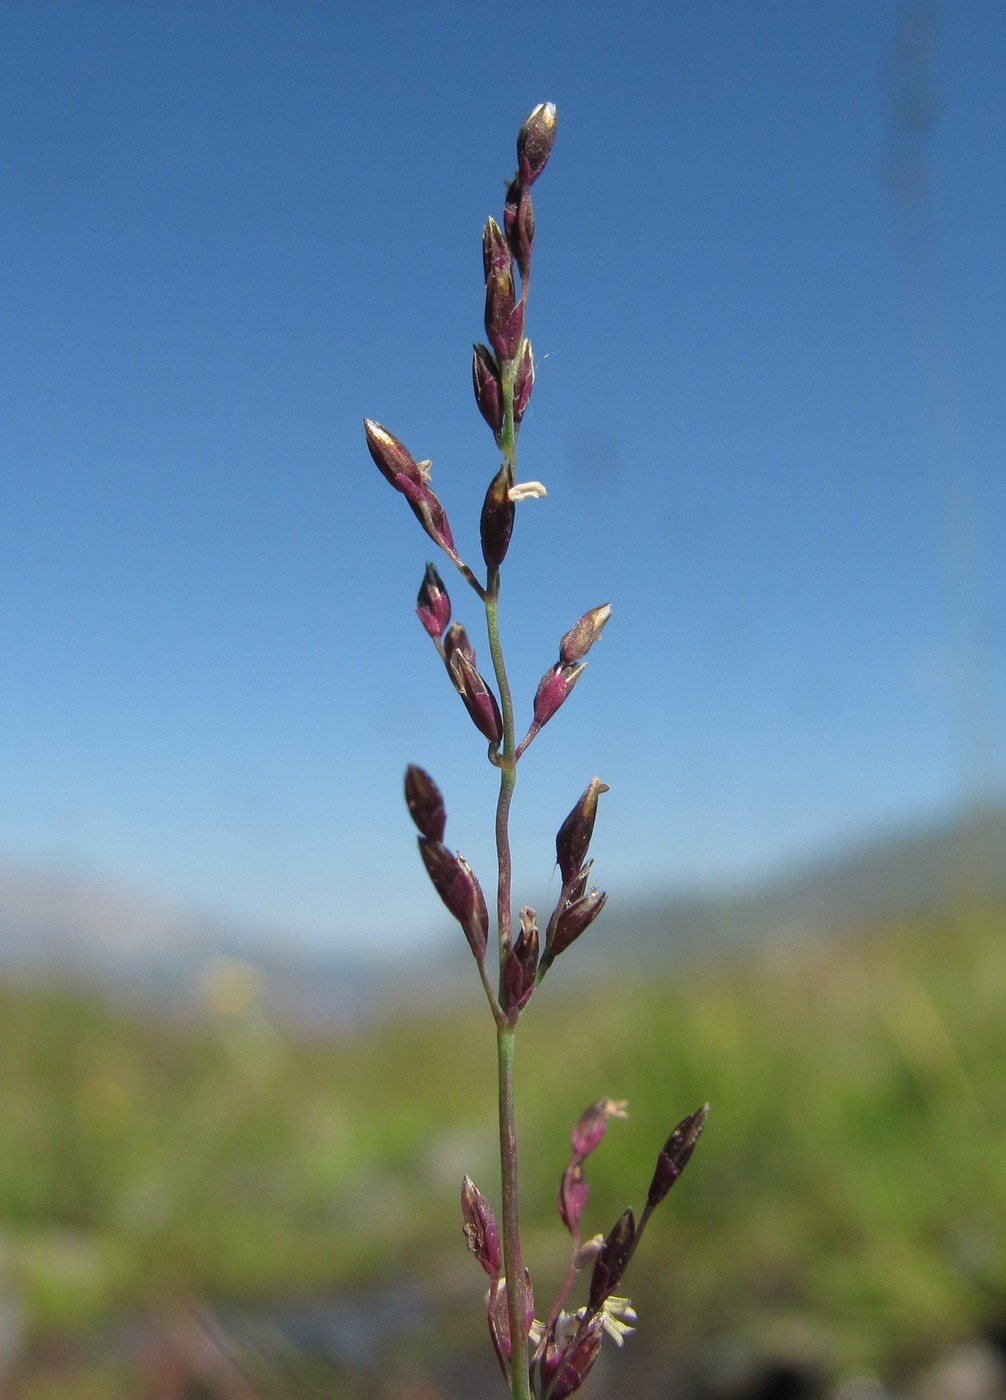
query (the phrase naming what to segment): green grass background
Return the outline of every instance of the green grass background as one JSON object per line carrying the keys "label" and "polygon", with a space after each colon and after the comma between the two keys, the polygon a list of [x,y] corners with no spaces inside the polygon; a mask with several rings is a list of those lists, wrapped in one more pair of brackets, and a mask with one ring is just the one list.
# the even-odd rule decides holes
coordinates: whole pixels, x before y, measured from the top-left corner
{"label": "green grass background", "polygon": [[[674,1122],[707,1099],[713,1107],[706,1133],[686,1173],[660,1210],[625,1283],[640,1313],[640,1343],[665,1362],[716,1337],[738,1339],[766,1353],[799,1339],[832,1371],[867,1367],[891,1375],[949,1341],[1006,1326],[1006,915],[977,909],[914,927],[877,929],[825,943],[778,945],[637,978],[629,967],[588,983],[564,979],[560,961],[523,1018],[517,1059],[526,1249],[542,1311],[565,1270],[564,1235],[554,1207],[572,1119],[602,1094],[630,1100],[630,1121],[614,1123],[589,1165],[588,1231],[606,1230],[626,1204],[642,1205],[656,1153]],[[416,1344],[433,1351],[483,1343],[483,1274],[463,1250],[457,1194],[464,1171],[496,1199],[493,1031],[474,972],[467,1007],[399,1008],[351,1035],[305,1033],[267,1018],[248,970],[222,964],[206,979],[199,1014],[127,1010],[75,993],[25,985],[0,990],[0,1294],[20,1310],[27,1353],[52,1354],[56,1339],[75,1339],[92,1362],[20,1389],[26,1400],[136,1394],[115,1328],[176,1298],[220,1306],[361,1295],[414,1279],[438,1308],[436,1335]]]}

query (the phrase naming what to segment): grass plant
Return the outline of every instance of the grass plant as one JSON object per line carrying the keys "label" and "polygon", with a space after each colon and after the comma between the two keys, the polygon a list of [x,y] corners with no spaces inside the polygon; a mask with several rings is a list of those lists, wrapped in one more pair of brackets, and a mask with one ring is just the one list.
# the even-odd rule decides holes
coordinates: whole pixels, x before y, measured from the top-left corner
{"label": "grass plant", "polygon": [[[480,672],[468,633],[452,616],[452,601],[433,563],[426,565],[416,610],[474,727],[488,743],[488,760],[499,772],[498,796],[493,821],[497,853],[492,921],[482,885],[465,858],[445,845],[446,811],[443,796],[430,775],[414,764],[407,769],[404,796],[419,832],[419,850],[433,886],[468,941],[496,1029],[500,1173],[499,1223],[487,1197],[467,1175],[461,1187],[465,1240],[489,1278],[487,1313],[490,1337],[513,1400],[564,1400],[578,1390],[595,1364],[605,1335],[621,1346],[637,1320],[630,1300],[620,1292],[627,1267],[657,1206],[663,1201],[690,1158],[706,1121],[707,1105],[685,1117],[670,1134],[660,1150],[642,1211],[625,1208],[607,1233],[584,1237],[581,1224],[588,1198],[585,1162],[603,1140],[610,1119],[626,1117],[625,1102],[608,1097],[595,1099],[573,1124],[569,1159],[560,1179],[558,1207],[570,1240],[569,1264],[555,1300],[538,1314],[521,1240],[519,1149],[515,1102],[515,1067],[518,1023],[553,963],[596,921],[607,895],[591,884],[590,844],[604,783],[593,777],[558,829],[555,851],[563,886],[541,934],[537,911],[525,905],[514,918],[510,820],[520,761],[575,687],[612,611],[608,603],[585,612],[558,643],[558,657],[540,679],[522,738],[508,676],[501,629],[501,578],[520,504],[546,495],[543,484],[518,480],[516,444],[535,381],[534,353],[526,333],[535,233],[532,187],[543,173],[554,144],[557,116],[553,103],[538,104],[517,133],[517,171],[507,188],[502,227],[490,217],[483,228],[484,324],[488,342],[474,345],[472,372],[476,403],[503,460],[491,474],[479,522],[483,567],[473,568],[461,556],[444,508],[430,486],[430,461],[417,461],[402,442],[376,421],[365,420],[367,443],[378,470],[406,500],[426,534],[450,561],[483,608],[492,679]],[[589,1280],[583,1305],[566,1307],[581,1275]]]}

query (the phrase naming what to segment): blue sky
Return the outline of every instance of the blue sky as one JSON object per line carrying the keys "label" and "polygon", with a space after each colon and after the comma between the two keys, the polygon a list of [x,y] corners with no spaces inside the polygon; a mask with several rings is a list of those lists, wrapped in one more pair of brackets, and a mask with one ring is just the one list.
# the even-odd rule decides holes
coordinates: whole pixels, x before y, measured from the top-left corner
{"label": "blue sky", "polygon": [[[522,506],[504,581],[503,630],[523,714],[562,634],[585,608],[610,600],[615,614],[574,696],[522,762],[515,817],[518,900],[548,888],[555,828],[593,773],[610,783],[595,835],[596,875],[612,896],[766,872],[845,839],[946,809],[1002,782],[1006,639],[1006,490],[1004,486],[1006,9],[999,4],[790,3],[520,4],[498,11],[468,4],[24,3],[0,17],[3,303],[0,553],[0,860],[114,878],[190,907],[339,944],[385,948],[439,924],[399,794],[405,762],[422,762],[446,791],[449,837],[489,883],[494,773],[411,608],[431,548],[367,456],[360,419],[374,416],[426,458],[464,554],[478,561],[477,512],[498,457],[470,396],[470,344],[482,337],[481,223],[500,209],[519,122],[543,98],[560,109],[556,152],[536,191],[538,231],[530,320],[539,376],[520,442],[520,477],[543,479],[549,499]],[[445,573],[456,608],[479,647],[477,600]]]}

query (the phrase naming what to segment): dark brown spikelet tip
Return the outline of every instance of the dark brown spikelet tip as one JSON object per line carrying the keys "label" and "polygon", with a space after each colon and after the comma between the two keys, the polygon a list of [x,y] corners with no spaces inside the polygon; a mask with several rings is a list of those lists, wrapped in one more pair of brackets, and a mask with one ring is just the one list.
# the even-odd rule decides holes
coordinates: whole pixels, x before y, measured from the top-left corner
{"label": "dark brown spikelet tip", "polygon": [[416,612],[423,626],[430,636],[436,639],[440,638],[450,623],[451,615],[451,602],[442,580],[432,563],[427,563],[423,581],[418,594]]}
{"label": "dark brown spikelet tip", "polygon": [[364,424],[368,447],[375,463],[388,481],[398,489],[402,489],[400,478],[418,488],[424,486],[424,477],[419,465],[402,443],[377,422],[365,419]]}
{"label": "dark brown spikelet tip", "polygon": [[518,133],[517,146],[519,177],[523,184],[530,185],[538,178],[544,169],[553,148],[557,126],[557,109],[553,103],[546,102],[537,105],[525,120]]}
{"label": "dark brown spikelet tip", "polygon": [[709,1112],[710,1105],[706,1104],[683,1120],[672,1132],[660,1153],[648,1194],[648,1203],[652,1209],[661,1202],[675,1183],[689,1160],[705,1125]]}
{"label": "dark brown spikelet tip", "polygon": [[594,777],[559,829],[556,839],[556,855],[564,883],[571,881],[576,876],[583,864],[590,842],[596,817],[598,796],[608,790],[608,786]]}
{"label": "dark brown spikelet tip", "polygon": [[591,1282],[589,1305],[591,1309],[599,1308],[604,1301],[618,1287],[630,1258],[635,1244],[635,1223],[633,1213],[630,1207],[619,1218],[609,1233],[596,1260]]}
{"label": "dark brown spikelet tip", "polygon": [[509,495],[511,481],[507,467],[503,465],[488,488],[482,509],[480,525],[482,552],[487,568],[498,568],[505,558],[510,542],[515,516],[515,506]]}
{"label": "dark brown spikelet tip", "polygon": [[469,1177],[465,1176],[462,1187],[461,1199],[463,1219],[463,1228],[467,1246],[491,1278],[498,1278],[502,1267],[502,1258],[499,1229],[487,1200],[483,1194],[474,1184]]}
{"label": "dark brown spikelet tip", "polygon": [[408,809],[417,828],[423,836],[434,842],[442,842],[446,824],[446,814],[442,795],[436,783],[420,766],[412,764],[407,767],[405,779],[405,796]]}

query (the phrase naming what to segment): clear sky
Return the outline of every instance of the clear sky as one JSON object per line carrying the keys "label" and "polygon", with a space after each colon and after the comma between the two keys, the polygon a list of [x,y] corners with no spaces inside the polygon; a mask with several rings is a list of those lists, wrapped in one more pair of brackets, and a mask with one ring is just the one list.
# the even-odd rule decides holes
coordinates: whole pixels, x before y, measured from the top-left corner
{"label": "clear sky", "polygon": [[[221,916],[379,948],[439,922],[399,793],[405,762],[418,760],[440,780],[450,815],[447,837],[489,882],[494,772],[412,610],[430,544],[368,458],[360,419],[376,417],[426,458],[464,554],[478,561],[477,511],[498,455],[471,399],[470,345],[482,337],[481,223],[500,208],[519,122],[540,99],[558,104],[559,139],[536,193],[538,236],[529,323],[539,376],[520,442],[520,477],[543,479],[550,497],[521,507],[504,583],[503,630],[522,714],[563,633],[585,608],[610,600],[615,614],[574,696],[522,762],[515,814],[518,900],[548,886],[556,827],[593,773],[608,782],[594,843],[597,879],[614,897],[767,871],[851,837],[948,808],[1001,781],[1006,685],[1006,334],[1006,7],[997,0],[909,6],[879,0],[509,5],[174,0],[160,4],[13,0],[0,14],[0,125],[3,339],[0,348],[0,860],[109,877]],[[481,647],[476,598],[444,571],[458,614]]]}

